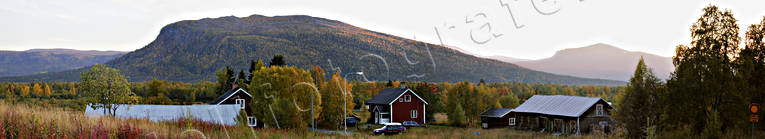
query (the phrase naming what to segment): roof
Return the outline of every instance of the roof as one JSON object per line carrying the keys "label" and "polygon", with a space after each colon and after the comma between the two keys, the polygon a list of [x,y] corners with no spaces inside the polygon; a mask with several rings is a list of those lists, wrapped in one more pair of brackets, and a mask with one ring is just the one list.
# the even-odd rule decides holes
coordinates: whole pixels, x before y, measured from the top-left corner
{"label": "roof", "polygon": [[382,104],[389,105],[406,92],[411,91],[417,98],[421,100],[426,104],[429,104],[425,100],[420,97],[415,93],[409,89],[403,88],[386,88],[381,91],[375,96],[371,99],[366,102],[366,104]]}
{"label": "roof", "polygon": [[403,125],[400,123],[384,123],[384,125]]}
{"label": "roof", "polygon": [[396,99],[408,89],[394,88],[386,88],[381,91],[375,96],[371,99],[366,102],[368,104],[388,104]]}
{"label": "roof", "polygon": [[372,111],[373,113],[375,109],[379,110],[379,112],[384,113],[390,112],[387,106],[377,106],[373,108]]}
{"label": "roof", "polygon": [[487,117],[496,118],[500,118],[511,112],[513,109],[495,108],[489,108],[480,114],[480,117]]}
{"label": "roof", "polygon": [[251,97],[253,96],[251,95],[243,89],[242,88],[238,88],[236,89],[232,89],[228,91],[214,100],[211,104],[220,104],[230,97],[239,92],[245,93],[247,95]]}
{"label": "roof", "polygon": [[[534,95],[522,104],[516,108],[512,110],[512,112],[531,113],[572,117],[579,117],[590,108],[595,104],[600,101],[606,102],[603,99],[595,97],[568,96],[560,95]],[[610,104],[608,107],[613,108]]]}
{"label": "roof", "polygon": [[[214,105],[137,105],[115,104],[118,106],[115,115],[116,118],[131,119],[147,119],[154,122],[163,121],[173,121],[182,118],[190,117],[193,119],[214,123],[226,125],[236,125],[236,118],[238,117],[241,110],[240,106],[234,104]],[[85,116],[92,117],[99,117],[104,115],[102,108],[97,109],[93,109],[90,104],[86,106]]]}

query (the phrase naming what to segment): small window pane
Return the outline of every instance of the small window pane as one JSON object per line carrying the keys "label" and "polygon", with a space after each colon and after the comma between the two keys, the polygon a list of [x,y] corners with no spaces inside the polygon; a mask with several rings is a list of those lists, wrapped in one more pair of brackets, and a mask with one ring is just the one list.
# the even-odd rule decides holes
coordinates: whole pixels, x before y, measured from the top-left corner
{"label": "small window pane", "polygon": [[236,104],[240,106],[240,109],[245,109],[245,105],[246,101],[243,99],[237,99],[235,100]]}

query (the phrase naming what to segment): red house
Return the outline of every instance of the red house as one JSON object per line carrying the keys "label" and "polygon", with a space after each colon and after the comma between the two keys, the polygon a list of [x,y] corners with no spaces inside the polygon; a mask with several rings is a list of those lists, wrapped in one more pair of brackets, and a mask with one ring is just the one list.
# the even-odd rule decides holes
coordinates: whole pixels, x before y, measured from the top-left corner
{"label": "red house", "polygon": [[384,89],[373,98],[365,102],[369,107],[369,111],[376,124],[381,124],[395,122],[400,123],[406,121],[414,121],[420,124],[426,124],[425,113],[425,107],[428,103],[414,92],[410,89],[404,87],[400,88],[390,88]]}

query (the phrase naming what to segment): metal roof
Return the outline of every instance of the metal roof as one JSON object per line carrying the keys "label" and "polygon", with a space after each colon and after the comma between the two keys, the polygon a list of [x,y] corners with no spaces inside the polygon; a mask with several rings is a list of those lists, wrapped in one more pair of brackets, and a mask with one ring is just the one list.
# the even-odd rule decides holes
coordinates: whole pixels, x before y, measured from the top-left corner
{"label": "metal roof", "polygon": [[[239,105],[232,104],[216,105],[133,105],[117,104],[118,108],[114,117],[126,119],[130,118],[137,119],[147,119],[154,122],[163,121],[172,121],[189,117],[202,121],[226,125],[235,125],[237,116],[239,116],[241,109]],[[85,112],[85,116],[92,117],[99,117],[104,115],[102,108],[94,109],[89,104],[86,108]]]}
{"label": "metal roof", "polygon": [[211,104],[219,104],[227,99],[233,95],[239,92],[245,93],[247,95],[251,97],[253,97],[250,94],[243,89],[241,88],[236,88],[228,91],[214,100]]}
{"label": "metal roof", "polygon": [[385,89],[384,89],[371,99],[367,101],[366,100],[366,104],[378,104],[391,105],[394,101],[400,97],[405,93],[408,91],[412,92],[413,95],[424,103],[429,105],[429,103],[422,98],[411,90],[412,89],[404,88],[387,88]]}
{"label": "metal roof", "polygon": [[496,118],[500,118],[509,113],[514,109],[495,108],[489,108],[480,114],[480,117],[487,117]]}
{"label": "metal roof", "polygon": [[[541,114],[562,116],[575,117],[579,117],[590,108],[595,104],[600,101],[606,102],[603,99],[595,97],[568,96],[560,95],[534,95],[519,106],[512,110],[512,112],[529,113],[534,113]],[[608,105],[609,109],[613,106]]]}
{"label": "metal roof", "polygon": [[384,89],[371,99],[366,102],[368,104],[386,104],[386,105],[398,98],[401,94],[405,93],[408,89],[396,88],[388,88]]}

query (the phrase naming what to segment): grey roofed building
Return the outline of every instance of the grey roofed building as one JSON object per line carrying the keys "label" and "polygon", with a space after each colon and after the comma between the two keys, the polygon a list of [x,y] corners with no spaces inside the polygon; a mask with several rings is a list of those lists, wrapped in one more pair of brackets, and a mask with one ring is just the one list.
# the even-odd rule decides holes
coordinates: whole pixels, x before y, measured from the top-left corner
{"label": "grey roofed building", "polygon": [[[561,116],[574,117],[579,117],[595,104],[601,101],[607,103],[606,101],[600,98],[594,97],[569,96],[557,95],[534,95],[519,106],[512,110],[513,112],[526,113],[535,113],[540,114]],[[605,105],[612,109],[613,107],[610,105]]]}
{"label": "grey roofed building", "polygon": [[[147,119],[154,122],[163,121],[171,121],[189,117],[202,121],[226,125],[234,125],[237,123],[236,119],[239,115],[241,110],[240,105],[231,104],[229,105],[132,105],[118,104],[118,107],[115,113],[115,117],[125,119]],[[103,108],[93,109],[90,104],[86,107],[85,116],[92,117],[104,116]]]}
{"label": "grey roofed building", "polygon": [[396,99],[402,94],[406,92],[407,89],[405,88],[386,88],[384,89],[371,99],[366,102],[366,104],[386,104],[386,105],[392,102]]}
{"label": "grey roofed building", "polygon": [[481,127],[484,128],[505,127],[510,126],[514,126],[514,119],[510,113],[511,113],[512,109],[498,108],[489,108],[480,114],[479,116],[481,120]]}
{"label": "grey roofed building", "polygon": [[502,117],[511,112],[513,109],[497,108],[489,108],[480,114],[480,117],[487,117],[498,118]]}

